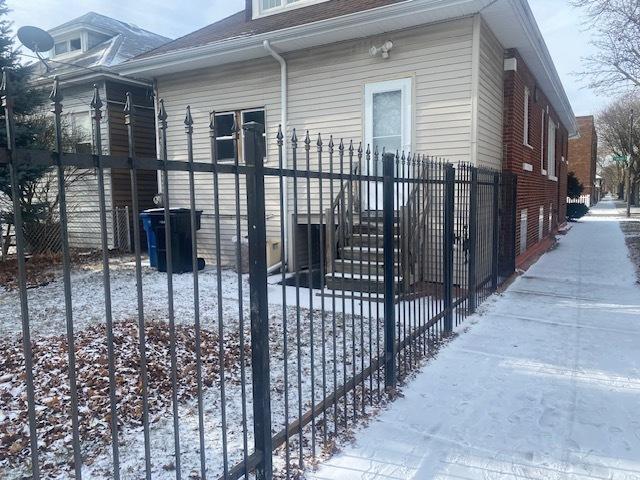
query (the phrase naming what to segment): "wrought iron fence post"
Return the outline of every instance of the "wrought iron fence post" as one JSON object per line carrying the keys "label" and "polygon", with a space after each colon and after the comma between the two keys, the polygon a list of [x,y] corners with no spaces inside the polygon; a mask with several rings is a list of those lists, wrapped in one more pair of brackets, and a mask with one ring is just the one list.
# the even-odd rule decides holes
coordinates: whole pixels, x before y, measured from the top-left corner
{"label": "wrought iron fence post", "polygon": [[[102,140],[101,131],[102,109],[103,103],[100,97],[98,85],[94,85],[94,95],[91,103],[94,137],[94,159],[98,186],[100,229],[105,307],[105,314],[107,333],[107,345],[110,413],[110,418],[113,464],[113,475],[115,480],[120,480],[120,463],[118,431],[118,420],[116,382],[116,374],[111,291],[108,237],[107,215],[105,194],[104,171],[102,164]],[[120,230],[118,226],[118,235]],[[117,219],[114,223],[118,223]]]}
{"label": "wrought iron fence post", "polygon": [[260,459],[256,472],[258,480],[270,480],[272,476],[272,447],[271,424],[268,309],[267,286],[266,234],[265,208],[264,169],[261,145],[264,126],[252,121],[242,126],[245,132],[245,151],[247,167],[246,181],[248,222],[251,335],[251,347],[253,379],[253,405],[255,449]]}
{"label": "wrought iron fence post", "polygon": [[9,168],[12,200],[14,215],[14,224],[18,270],[18,280],[21,310],[22,332],[23,350],[25,361],[25,377],[27,393],[27,401],[29,425],[29,436],[32,474],[32,478],[36,479],[40,477],[38,453],[37,432],[35,406],[35,397],[32,350],[29,321],[25,256],[25,244],[22,213],[20,199],[19,177],[16,164],[13,157],[13,152],[16,148],[15,137],[15,119],[13,111],[13,99],[11,95],[11,87],[8,69],[3,68],[0,89],[2,104],[4,111],[7,140],[7,147],[9,155]]}
{"label": "wrought iron fence post", "polygon": [[478,199],[478,171],[476,167],[471,167],[471,181],[469,193],[470,197],[469,208],[469,242],[468,246],[469,250],[468,265],[468,309],[470,314],[475,313],[477,306],[476,298],[477,282],[477,257],[476,253],[477,241],[477,221]]}
{"label": "wrought iron fence post", "polygon": [[384,335],[385,357],[385,389],[390,390],[396,389],[397,381],[395,329],[395,293],[396,289],[394,283],[394,220],[394,170],[395,154],[383,154],[383,244],[384,266]]}
{"label": "wrought iron fence post", "polygon": [[491,279],[492,291],[496,291],[498,286],[499,245],[500,225],[500,208],[499,204],[500,198],[500,173],[494,173],[493,188],[493,216],[492,255],[492,274]]}
{"label": "wrought iron fence post", "polygon": [[68,366],[70,390],[70,405],[72,424],[72,441],[74,453],[74,469],[76,478],[82,479],[82,456],[80,440],[80,432],[78,406],[78,389],[76,367],[75,338],[74,333],[72,299],[71,278],[71,264],[69,244],[65,176],[65,169],[62,161],[63,153],[62,118],[62,104],[63,96],[56,76],[50,97],[55,129],[55,158],[57,178],[57,190],[59,202],[59,212],[62,235],[63,279],[67,343]]}
{"label": "wrought iron fence post", "polygon": [[140,212],[139,202],[135,136],[135,107],[131,93],[127,91],[125,105],[123,110],[125,123],[127,129],[129,165],[130,169],[130,189],[132,197],[132,207],[134,219],[133,223],[134,227],[133,233],[135,260],[136,292],[137,302],[138,330],[138,347],[140,358],[140,377],[142,401],[142,417],[145,459],[145,480],[151,480],[151,462],[149,416],[148,387],[148,377],[146,351],[146,340],[142,278],[141,241],[140,228],[138,222],[138,216]]}
{"label": "wrought iron fence post", "polygon": [[443,272],[444,294],[444,306],[445,310],[444,325],[444,329],[445,333],[451,333],[453,329],[453,291],[454,253],[453,249],[454,245],[455,189],[455,170],[452,164],[445,165],[444,214],[443,237]]}

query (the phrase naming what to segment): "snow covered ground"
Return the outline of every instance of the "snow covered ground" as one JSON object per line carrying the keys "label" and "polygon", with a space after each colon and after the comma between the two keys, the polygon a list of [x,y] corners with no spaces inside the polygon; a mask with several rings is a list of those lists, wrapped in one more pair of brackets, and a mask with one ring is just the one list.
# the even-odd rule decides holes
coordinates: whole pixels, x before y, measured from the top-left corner
{"label": "snow covered ground", "polygon": [[[312,385],[315,403],[334,390],[335,380],[340,384],[368,366],[371,356],[376,356],[382,342],[381,323],[374,322],[383,312],[382,306],[354,301],[344,302],[337,300],[334,328],[333,302],[326,298],[324,319],[319,311],[320,299],[306,288],[299,289],[300,316],[296,310],[295,287],[287,287],[288,382],[285,382],[283,333],[285,324],[282,303],[283,288],[276,283],[280,278],[271,277],[269,281],[272,411],[275,433],[285,426],[284,385],[288,387],[289,423],[297,418],[301,399],[304,413],[311,406]],[[28,290],[30,326],[37,356],[35,373],[41,461],[46,467],[45,478],[68,478],[71,442],[67,400],[53,416],[49,405],[53,399],[68,399],[65,308],[62,282],[58,273],[56,282]],[[222,271],[222,317],[225,351],[233,363],[226,366],[226,434],[229,468],[242,459],[245,426],[250,455],[252,442],[251,370],[248,363],[249,351],[245,354],[246,374],[244,384],[241,377],[238,338],[242,310],[246,345],[250,345],[248,292],[248,277],[243,275],[241,285],[234,271]],[[137,300],[133,258],[115,258],[111,265],[111,283],[113,318],[117,328],[116,358],[119,411],[126,407],[140,413],[140,394],[133,386],[138,381],[136,369],[121,370],[123,361],[118,349],[126,345],[129,361],[137,365],[135,333],[137,322]],[[77,345],[81,344],[78,360],[101,363],[105,376],[106,357],[99,353],[106,343],[104,331],[105,313],[101,262],[75,267],[71,276],[74,325]],[[24,419],[26,396],[22,375],[20,306],[18,292],[0,292],[0,333],[5,351],[14,351],[20,364],[12,363],[12,370],[0,380],[1,427],[12,433]],[[174,433],[168,390],[158,388],[152,391],[151,401],[158,406],[152,414],[151,437],[152,478],[175,478]],[[221,399],[217,366],[209,368],[212,380],[204,394],[205,447],[209,474],[217,477],[223,470]],[[105,402],[101,402],[102,408],[90,422],[97,426],[82,435],[85,477],[99,479],[111,478],[111,450],[103,435],[107,411]],[[197,404],[192,386],[187,400],[180,403],[179,420],[183,473],[197,476],[200,465]],[[144,441],[141,425],[130,415],[119,433],[122,478],[144,478]],[[158,329],[167,328],[167,276],[146,267],[142,275],[145,321]],[[210,268],[200,273],[200,315],[203,332],[215,339],[218,334],[218,282],[216,268]],[[185,338],[192,338],[194,317],[193,276],[187,274],[174,276],[175,319]],[[9,455],[4,459],[0,447],[0,478],[21,478],[28,474],[26,441],[11,440],[2,446]],[[166,381],[169,358],[167,342],[152,345],[147,330],[148,343],[157,364],[150,375],[150,383]],[[80,412],[92,412],[90,390],[83,388],[92,374],[91,365],[79,364]],[[216,362],[216,348],[202,353],[206,362]],[[179,340],[178,356],[193,355],[193,346],[186,350]],[[304,431],[304,453],[310,454],[309,430]],[[9,458],[17,452],[23,456],[19,466]],[[107,379],[101,378],[100,387],[107,399]],[[297,439],[292,439],[291,450],[294,465]],[[50,424],[64,424],[62,436]],[[117,339],[127,331],[132,337],[123,342]],[[244,386],[246,401],[243,412],[242,392]],[[334,430],[330,414],[327,430]],[[370,323],[361,321],[365,316],[375,320]],[[53,431],[52,442],[43,439]],[[313,297],[313,316],[308,312]],[[320,438],[322,431],[319,427],[315,434]],[[313,369],[310,356],[315,355]],[[238,298],[243,298],[241,311]]]}
{"label": "snow covered ground", "polygon": [[319,480],[356,479],[640,479],[640,293],[612,201],[603,201],[583,221],[576,223],[555,249],[547,254],[503,294],[492,300],[482,314],[467,319],[468,332],[451,342],[403,391],[404,397],[394,403],[368,427],[357,434],[354,443],[316,470],[306,472],[306,478]]}

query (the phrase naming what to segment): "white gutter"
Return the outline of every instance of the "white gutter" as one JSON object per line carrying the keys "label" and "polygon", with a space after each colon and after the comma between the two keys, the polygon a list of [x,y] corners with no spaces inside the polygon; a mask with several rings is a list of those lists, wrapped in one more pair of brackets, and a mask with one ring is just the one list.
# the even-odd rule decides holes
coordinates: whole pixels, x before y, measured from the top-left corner
{"label": "white gutter", "polygon": [[[272,48],[269,40],[263,40],[263,48],[280,64],[281,74],[280,87],[281,85],[281,98],[280,102],[281,108],[281,119],[280,123],[284,137],[282,149],[283,157],[283,168],[288,169],[287,141],[288,101],[288,72],[286,60]],[[284,229],[285,245],[283,245],[284,257],[283,262],[285,266],[288,266],[288,258],[289,254],[288,250],[290,229],[289,229],[288,206],[289,199],[288,192],[288,177],[283,177],[284,200],[283,205],[282,220],[284,223]]]}

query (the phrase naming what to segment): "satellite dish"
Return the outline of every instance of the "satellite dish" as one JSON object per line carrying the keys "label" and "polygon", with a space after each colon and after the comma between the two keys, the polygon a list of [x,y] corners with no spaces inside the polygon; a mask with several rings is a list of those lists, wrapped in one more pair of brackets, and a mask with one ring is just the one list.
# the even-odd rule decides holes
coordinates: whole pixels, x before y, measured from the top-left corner
{"label": "satellite dish", "polygon": [[47,73],[50,72],[50,68],[46,61],[42,56],[41,53],[47,52],[53,49],[54,45],[54,39],[49,33],[35,26],[24,26],[18,29],[17,34],[19,40],[26,48],[32,51],[43,64]]}
{"label": "satellite dish", "polygon": [[37,27],[31,26],[24,26],[18,29],[17,34],[19,40],[26,48],[37,54],[50,51],[54,46],[54,39],[49,33]]}

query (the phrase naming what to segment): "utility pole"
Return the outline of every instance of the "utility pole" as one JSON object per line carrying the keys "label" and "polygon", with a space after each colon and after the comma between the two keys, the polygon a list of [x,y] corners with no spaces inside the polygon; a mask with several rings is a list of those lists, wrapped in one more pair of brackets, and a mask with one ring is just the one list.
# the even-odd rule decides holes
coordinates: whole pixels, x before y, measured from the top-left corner
{"label": "utility pole", "polygon": [[633,146],[633,134],[634,116],[634,112],[632,108],[630,113],[629,130],[629,146],[627,160],[627,209],[626,214],[627,218],[631,218],[631,204],[633,199],[632,196],[632,184],[631,179],[632,167],[633,153],[634,149]]}

